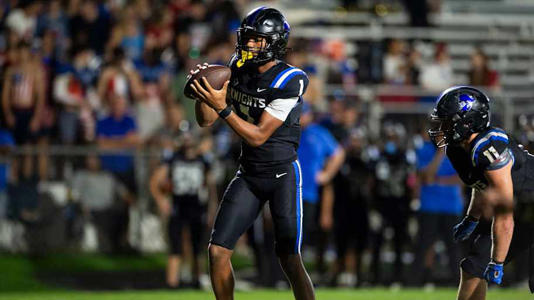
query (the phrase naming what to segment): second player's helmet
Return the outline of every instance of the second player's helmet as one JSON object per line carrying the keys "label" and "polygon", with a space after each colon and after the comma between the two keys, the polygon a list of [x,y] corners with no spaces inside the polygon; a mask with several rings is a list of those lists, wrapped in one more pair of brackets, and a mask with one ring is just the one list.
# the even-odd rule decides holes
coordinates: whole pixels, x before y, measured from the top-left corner
{"label": "second player's helmet", "polygon": [[[290,26],[281,12],[273,8],[260,7],[251,11],[243,20],[237,32],[237,42],[236,49],[238,61],[240,65],[246,63],[262,64],[277,58],[281,58],[285,54],[290,32]],[[264,39],[265,41],[264,45],[258,49],[250,49],[247,44],[251,39],[255,40]]]}
{"label": "second player's helmet", "polygon": [[437,147],[443,147],[449,144],[456,144],[467,139],[474,133],[480,132],[489,127],[490,121],[489,98],[481,91],[475,88],[467,86],[458,86],[447,89],[439,96],[434,109],[430,116],[431,126],[428,132],[431,139]]}

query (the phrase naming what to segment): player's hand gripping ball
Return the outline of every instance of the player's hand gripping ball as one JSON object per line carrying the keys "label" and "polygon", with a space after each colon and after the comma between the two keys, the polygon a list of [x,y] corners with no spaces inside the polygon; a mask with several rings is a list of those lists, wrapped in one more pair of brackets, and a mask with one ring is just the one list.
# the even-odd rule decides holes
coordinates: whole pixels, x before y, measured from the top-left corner
{"label": "player's hand gripping ball", "polygon": [[231,76],[231,69],[225,66],[221,65],[208,65],[206,62],[202,65],[197,65],[197,69],[191,70],[184,88],[184,94],[187,98],[198,100],[199,96],[192,87],[194,80],[198,81],[204,89],[207,89],[201,77],[205,77],[207,81],[212,88],[216,90],[219,90],[223,88],[225,82],[229,80]]}

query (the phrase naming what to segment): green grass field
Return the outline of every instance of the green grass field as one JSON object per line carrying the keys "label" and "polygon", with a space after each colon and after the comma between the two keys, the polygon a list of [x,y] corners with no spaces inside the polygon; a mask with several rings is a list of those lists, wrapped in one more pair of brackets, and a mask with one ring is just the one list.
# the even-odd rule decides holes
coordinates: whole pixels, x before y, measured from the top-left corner
{"label": "green grass field", "polygon": [[[10,293],[0,294],[0,299],[19,300],[122,300],[198,300],[214,299],[211,293],[205,292],[183,291],[136,291],[114,292],[62,292],[48,292]],[[448,300],[455,299],[455,291],[451,289],[439,289],[433,292],[426,292],[418,290],[408,290],[392,291],[377,289],[366,289],[362,290],[317,290],[317,300],[432,300]],[[236,293],[235,300],[291,300],[293,298],[290,292],[258,290],[251,292],[240,292]],[[526,290],[492,290],[488,296],[488,300],[521,300],[534,299]]]}
{"label": "green grass field", "polygon": [[[58,254],[35,258],[18,255],[0,255],[0,269],[4,271],[0,275],[0,300],[122,300],[197,300],[215,299],[210,292],[183,290],[131,290],[107,292],[74,291],[62,286],[52,286],[39,280],[36,275],[43,272],[75,274],[80,272],[95,271],[118,271],[163,270],[165,266],[165,255],[161,254],[151,255],[119,257],[85,254]],[[371,289],[317,289],[317,300],[436,300],[455,299],[456,289],[437,289],[433,292],[411,289],[402,289],[394,291],[384,288],[375,288]],[[249,292],[237,291],[235,300],[289,300],[294,299],[289,291],[263,290],[255,290]],[[529,293],[527,289],[506,289],[494,288],[489,292],[488,300],[534,300],[534,296]],[[250,261],[245,258],[236,257],[235,266],[239,268],[250,267]]]}

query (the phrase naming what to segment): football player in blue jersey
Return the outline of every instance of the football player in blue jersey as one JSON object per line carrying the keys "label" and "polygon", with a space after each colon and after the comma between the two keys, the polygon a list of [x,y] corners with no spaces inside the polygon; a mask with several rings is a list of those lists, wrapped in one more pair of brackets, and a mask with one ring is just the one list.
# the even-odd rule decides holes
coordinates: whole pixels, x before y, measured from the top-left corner
{"label": "football player in blue jersey", "polygon": [[[438,147],[446,147],[446,154],[464,183],[472,188],[472,198],[465,218],[452,229],[455,241],[463,241],[472,236],[470,252],[461,262],[461,280],[457,300],[476,300],[485,299],[487,283],[502,284],[504,265],[523,250],[531,250],[533,234],[527,226],[514,226],[514,197],[521,193],[534,192],[534,157],[526,151],[502,129],[490,125],[490,100],[483,92],[472,87],[460,86],[447,89],[440,96],[430,117],[432,124],[428,134]],[[491,218],[491,224],[484,224],[484,215]],[[530,288],[534,292],[534,286],[531,273]],[[516,236],[526,236],[531,238],[523,239]]]}
{"label": "football player in blue jersey", "polygon": [[196,116],[200,126],[210,126],[218,119],[224,120],[243,140],[242,144],[239,169],[224,193],[213,228],[209,248],[210,273],[213,289],[217,299],[233,299],[234,279],[230,260],[236,241],[251,226],[266,202],[268,202],[274,225],[275,237],[275,248],[281,265],[291,285],[296,300],[314,299],[314,290],[310,279],[303,265],[300,253],[302,238],[302,178],[297,152],[301,131],[299,121],[303,101],[302,96],[308,84],[308,77],[303,71],[280,60],[285,55],[290,29],[289,25],[278,9],[259,7],[246,16],[237,32],[236,52],[229,62],[232,74],[221,90],[214,90],[204,77],[202,86],[196,79],[191,86],[197,95]]}

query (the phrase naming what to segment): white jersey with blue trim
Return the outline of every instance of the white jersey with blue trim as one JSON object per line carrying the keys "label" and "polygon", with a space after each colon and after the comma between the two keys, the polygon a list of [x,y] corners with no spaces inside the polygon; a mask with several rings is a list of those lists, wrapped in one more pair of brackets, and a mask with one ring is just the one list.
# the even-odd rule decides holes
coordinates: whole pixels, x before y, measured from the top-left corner
{"label": "white jersey with blue trim", "polygon": [[302,96],[305,92],[309,81],[306,73],[298,68],[281,61],[263,73],[259,73],[256,67],[245,66],[237,67],[237,60],[234,56],[229,63],[232,73],[227,93],[227,102],[231,104],[235,113],[244,120],[254,124],[259,124],[261,115],[265,112],[284,122],[264,144],[258,147],[252,147],[243,141],[240,162],[245,169],[253,169],[278,165],[294,161],[297,157],[297,150],[300,138],[300,126],[299,122],[302,103]]}
{"label": "white jersey with blue trim", "polygon": [[496,170],[502,168],[512,162],[512,179],[514,183],[514,191],[518,191],[523,185],[524,180],[524,167],[530,155],[527,151],[523,150],[521,145],[517,144],[514,139],[510,138],[504,130],[494,127],[489,127],[488,129],[478,134],[474,140],[470,142],[470,151],[466,152],[461,146],[447,146],[447,155],[452,164],[465,184],[482,191],[488,184],[483,172],[490,170]]}

